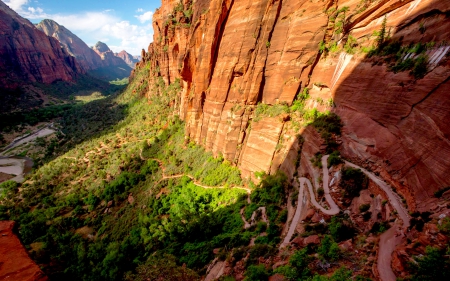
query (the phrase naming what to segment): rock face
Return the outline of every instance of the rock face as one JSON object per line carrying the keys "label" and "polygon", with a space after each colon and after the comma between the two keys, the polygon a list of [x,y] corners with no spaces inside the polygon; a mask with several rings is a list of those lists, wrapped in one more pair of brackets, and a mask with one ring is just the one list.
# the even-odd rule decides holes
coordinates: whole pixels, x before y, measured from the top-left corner
{"label": "rock face", "polygon": [[105,43],[99,42],[92,48],[91,48],[71,31],[52,20],[47,19],[40,22],[36,27],[47,35],[56,39],[60,42],[64,50],[72,56],[75,57],[78,63],[85,71],[89,71],[104,68],[118,67],[123,68],[123,71],[127,77],[131,71],[131,67],[136,61],[132,56],[124,51],[115,55]]}
{"label": "rock face", "polygon": [[130,70],[131,71],[130,67],[127,65],[123,59],[115,56],[115,55],[105,43],[101,42],[97,42],[93,49],[101,58],[104,62],[105,66],[117,66],[124,67]]}
{"label": "rock face", "polygon": [[39,30],[32,24],[18,15],[2,2],[0,2],[0,87],[10,89],[17,88],[23,81],[32,82],[51,83],[57,80],[72,81],[77,74],[83,72],[81,68],[73,57],[60,47],[60,43],[56,39],[49,37]]}
{"label": "rock face", "polygon": [[0,279],[3,280],[40,281],[44,281],[49,280],[40,269],[29,257],[26,250],[22,245],[20,241],[13,232],[14,222],[10,221],[0,221]]}
{"label": "rock face", "polygon": [[[446,123],[450,114],[450,63],[448,59],[450,22],[446,16],[450,11],[450,2],[434,0],[383,0],[379,1],[341,0],[257,0],[253,1],[233,0],[183,0],[180,5],[178,0],[162,0],[162,6],[153,15],[154,41],[143,55],[138,67],[150,66],[152,75],[149,79],[150,85],[162,78],[167,85],[180,78],[183,86],[179,111],[181,117],[186,121],[188,137],[216,154],[222,153],[224,157],[239,166],[244,177],[251,177],[255,171],[273,172],[281,167],[291,178],[295,170],[293,163],[300,147],[296,135],[302,135],[304,140],[301,162],[308,161],[311,156],[322,148],[313,129],[298,129],[288,117],[282,115],[254,118],[258,103],[270,106],[290,105],[305,88],[309,88],[310,97],[305,109],[332,110],[340,116],[344,124],[341,151],[345,157],[378,173],[404,196],[412,210],[431,196],[433,192],[450,184],[447,173],[450,169],[450,127]],[[426,75],[422,78],[413,77],[408,71],[394,73],[381,56],[369,57],[366,52],[386,38],[388,42],[398,41],[405,48],[411,48],[420,42],[426,46],[427,66]],[[398,58],[397,65],[402,63],[404,58]]]}
{"label": "rock face", "polygon": [[139,59],[135,58],[130,54],[128,53],[124,50],[123,50],[119,53],[115,53],[115,56],[121,58],[129,67],[134,68],[136,63],[139,62]]}
{"label": "rock face", "polygon": [[60,25],[53,20],[45,19],[35,26],[47,35],[56,39],[60,42],[63,47],[71,56],[75,57],[80,66],[86,71],[106,66],[99,55],[93,50],[84,42],[78,37],[65,27]]}

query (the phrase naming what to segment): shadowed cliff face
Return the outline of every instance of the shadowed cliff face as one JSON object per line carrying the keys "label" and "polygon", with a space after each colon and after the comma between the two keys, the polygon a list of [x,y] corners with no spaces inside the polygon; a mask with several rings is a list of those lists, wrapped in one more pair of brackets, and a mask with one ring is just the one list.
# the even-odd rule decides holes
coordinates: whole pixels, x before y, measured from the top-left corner
{"label": "shadowed cliff face", "polygon": [[37,29],[28,21],[22,18],[10,9],[2,2],[0,2],[0,87],[4,88],[15,89],[24,81],[28,82],[35,82],[50,83],[57,80],[72,81],[77,73],[83,73],[74,58],[64,51],[57,40],[49,37]]}
{"label": "shadowed cliff face", "polygon": [[[450,184],[450,180],[445,173],[450,166],[449,126],[445,125],[449,115],[448,92],[449,65],[447,55],[450,3],[435,0],[331,1],[288,0],[280,1],[204,0],[179,2],[166,0],[154,16],[154,41],[137,67],[151,66],[153,75],[149,80],[154,83],[162,79],[168,84],[180,78],[184,88],[178,104],[181,117],[187,122],[188,137],[217,154],[221,153],[240,167],[245,177],[251,177],[255,171],[273,172],[280,168],[293,178],[296,168],[294,164],[299,148],[297,135],[302,135],[305,140],[301,154],[301,164],[310,159],[313,154],[324,148],[320,135],[311,128],[298,129],[287,114],[276,114],[255,119],[256,104],[279,105],[290,104],[306,87],[310,89],[305,109],[334,110],[344,122],[341,150],[345,157],[378,173],[397,188],[406,198],[411,209],[424,202],[437,190]],[[391,68],[402,64],[405,58],[379,54],[368,58],[367,51],[376,43],[386,17],[385,39],[386,43],[398,41],[400,45],[412,49],[419,42],[430,43],[422,54],[428,56],[428,73],[422,78],[415,77],[407,71],[393,72]],[[307,173],[303,168],[300,164],[300,173]]]}

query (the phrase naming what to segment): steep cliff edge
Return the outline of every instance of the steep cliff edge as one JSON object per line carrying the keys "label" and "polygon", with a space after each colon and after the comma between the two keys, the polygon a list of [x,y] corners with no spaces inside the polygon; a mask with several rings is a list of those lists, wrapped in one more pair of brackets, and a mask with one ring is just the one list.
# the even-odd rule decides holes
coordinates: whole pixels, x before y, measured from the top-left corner
{"label": "steep cliff edge", "polygon": [[446,123],[450,113],[449,94],[450,83],[448,55],[450,4],[434,0],[383,0],[275,1],[205,0],[189,1],[163,0],[161,8],[153,16],[154,38],[138,67],[151,67],[150,85],[163,81],[168,84],[180,79],[184,88],[178,104],[181,117],[187,122],[188,137],[239,166],[246,178],[258,171],[272,172],[280,168],[292,177],[296,169],[293,163],[297,155],[298,139],[295,135],[302,135],[307,142],[302,152],[302,161],[306,161],[321,149],[313,130],[303,130],[289,109],[295,99],[308,88],[309,93],[301,120],[314,108],[320,111],[331,110],[340,116],[344,124],[341,149],[343,156],[379,174],[394,186],[405,197],[410,208],[419,207],[438,190],[450,184],[450,179],[446,174],[450,166],[450,128]]}
{"label": "steep cliff edge", "polygon": [[76,75],[83,72],[76,60],[62,49],[59,42],[56,39],[49,37],[39,30],[32,24],[18,15],[2,2],[0,2],[0,88],[14,89],[24,82],[32,82],[51,83],[57,80],[69,81],[73,81]]}
{"label": "steep cliff edge", "polygon": [[48,279],[39,267],[31,260],[22,244],[13,232],[14,222],[10,221],[0,221],[0,280],[12,280],[35,281],[46,281]]}

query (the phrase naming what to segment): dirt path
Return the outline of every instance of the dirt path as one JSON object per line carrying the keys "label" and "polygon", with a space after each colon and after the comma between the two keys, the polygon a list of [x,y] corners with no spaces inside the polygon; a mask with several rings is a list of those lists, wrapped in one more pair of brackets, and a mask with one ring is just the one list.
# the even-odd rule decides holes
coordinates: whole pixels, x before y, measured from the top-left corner
{"label": "dirt path", "polygon": [[142,160],[152,160],[157,161],[162,171],[162,177],[156,184],[155,182],[155,186],[163,180],[168,179],[179,178],[185,176],[189,177],[193,182],[196,185],[203,188],[208,189],[212,189],[217,188],[221,189],[226,188],[239,189],[244,190],[249,194],[253,191],[249,188],[238,186],[208,186],[204,185],[199,182],[192,176],[191,175],[182,173],[183,174],[169,175],[171,176],[165,175],[165,168],[162,161],[158,159],[154,158],[147,159],[143,158],[141,153],[141,155],[140,156]]}
{"label": "dirt path", "polygon": [[384,281],[395,281],[396,277],[391,267],[392,257],[392,253],[397,245],[401,243],[405,229],[410,226],[410,220],[406,209],[401,202],[401,200],[385,182],[372,173],[361,167],[347,161],[345,161],[345,165],[359,169],[381,188],[387,195],[390,203],[397,212],[400,218],[403,222],[402,228],[398,222],[387,231],[383,233],[380,237],[377,265],[380,279]]}
{"label": "dirt path", "polygon": [[299,220],[300,218],[302,208],[303,210],[303,205],[306,204],[306,198],[304,195],[304,184],[300,184],[300,190],[298,196],[297,205],[295,213],[289,228],[288,232],[279,248],[282,248],[289,244],[290,241],[293,235]]}
{"label": "dirt path", "polygon": [[[328,215],[335,215],[339,213],[340,209],[334,201],[330,194],[329,183],[329,173],[327,165],[328,155],[322,156],[323,183],[323,187],[326,200],[331,209],[326,209],[318,203],[315,197],[315,193],[310,180],[304,177],[299,177],[300,184],[300,188],[298,198],[296,211],[293,219],[289,228],[288,232],[279,248],[285,247],[290,241],[295,231],[297,225],[300,218],[301,212],[303,208],[306,203],[306,197],[304,194],[305,189],[304,187],[306,182],[308,187],[311,203],[318,209],[324,213]],[[318,175],[314,172],[314,180],[316,184],[316,189],[319,189]]]}

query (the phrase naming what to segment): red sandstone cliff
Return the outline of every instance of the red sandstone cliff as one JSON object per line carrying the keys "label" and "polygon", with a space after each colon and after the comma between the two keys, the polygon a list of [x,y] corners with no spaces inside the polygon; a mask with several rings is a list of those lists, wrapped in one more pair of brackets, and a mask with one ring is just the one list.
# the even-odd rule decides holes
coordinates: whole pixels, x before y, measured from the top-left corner
{"label": "red sandstone cliff", "polygon": [[[406,197],[410,208],[422,203],[437,190],[450,184],[447,173],[450,169],[450,126],[446,123],[450,116],[450,63],[448,59],[450,2],[434,0],[326,0],[257,0],[253,1],[233,0],[183,0],[181,7],[178,0],[163,0],[162,5],[153,16],[154,38],[138,67],[150,64],[152,68],[150,82],[162,78],[167,84],[181,78],[183,88],[179,113],[186,122],[188,137],[215,153],[220,153],[240,167],[246,178],[256,171],[272,172],[280,168],[293,177],[298,146],[296,135],[301,134],[305,139],[301,161],[308,161],[313,154],[321,149],[319,137],[312,129],[297,129],[288,116],[266,117],[256,122],[254,118],[255,106],[259,103],[273,105],[285,103],[289,105],[306,86],[311,90],[306,108],[335,111],[342,119],[344,124],[341,149],[343,156],[376,172],[393,185]],[[396,73],[390,70],[382,55],[369,58],[366,50],[376,44],[386,17],[385,37],[392,42],[398,40],[402,46],[411,48],[419,42],[427,45],[427,74],[422,78],[417,78],[404,71]],[[405,58],[397,58],[399,64]]]}
{"label": "red sandstone cliff", "polygon": [[30,82],[50,83],[57,80],[72,81],[77,73],[83,72],[74,58],[67,53],[60,47],[60,43],[55,39],[47,36],[28,21],[24,19],[10,9],[7,5],[0,1],[0,87],[5,88],[17,88],[23,81]]}
{"label": "red sandstone cliff", "polygon": [[32,281],[44,281],[49,280],[40,269],[29,257],[26,250],[22,245],[20,241],[13,232],[14,222],[10,221],[0,221],[0,280],[9,280]]}

